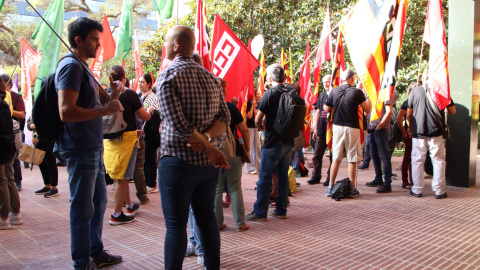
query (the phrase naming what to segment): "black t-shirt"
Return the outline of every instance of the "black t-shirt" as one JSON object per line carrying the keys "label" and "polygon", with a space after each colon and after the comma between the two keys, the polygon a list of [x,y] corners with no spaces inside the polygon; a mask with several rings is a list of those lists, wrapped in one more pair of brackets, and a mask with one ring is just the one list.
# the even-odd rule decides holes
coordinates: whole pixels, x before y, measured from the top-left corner
{"label": "black t-shirt", "polygon": [[315,109],[319,110],[318,114],[320,118],[318,122],[317,129],[317,135],[320,136],[326,136],[327,126],[327,119],[329,112],[327,111],[325,106],[328,98],[328,96],[327,92],[322,92],[319,96],[316,104],[315,105]]}
{"label": "black t-shirt", "polygon": [[[403,110],[407,111],[408,107],[408,100],[405,100],[402,104],[400,108],[400,111]],[[408,127],[406,119],[406,114],[405,112],[404,119],[404,127],[407,131]]]}
{"label": "black t-shirt", "polygon": [[[347,84],[344,84],[331,90],[329,97],[327,100],[326,105],[334,109],[333,118],[333,124],[340,126],[345,126],[355,128],[359,128],[358,110],[358,106],[366,100],[362,90],[351,86]],[[341,103],[340,105],[340,101],[346,90],[347,92]]]}
{"label": "black t-shirt", "polygon": [[[435,113],[436,110],[431,107],[428,99],[426,95],[426,91],[423,86],[419,86],[414,88],[410,94],[408,100],[407,107],[413,110],[411,125],[412,123],[412,138],[425,138],[442,136],[443,134],[442,124],[438,122]],[[441,121],[445,124],[445,113],[443,109],[440,113]],[[452,99],[451,102],[447,107],[455,105]]]}
{"label": "black t-shirt", "polygon": [[273,126],[276,117],[280,99],[282,93],[274,88],[283,89],[281,90],[286,91],[285,85],[278,85],[265,92],[256,108],[265,114],[265,138],[263,148],[267,149],[277,147],[281,142],[281,137],[278,133],[274,131]]}
{"label": "black t-shirt", "polygon": [[123,114],[124,120],[127,124],[127,127],[125,131],[132,131],[137,130],[135,115],[137,110],[143,107],[139,97],[133,90],[127,89],[125,92],[120,95],[119,100],[122,105],[124,109]]}
{"label": "black t-shirt", "polygon": [[230,113],[231,119],[230,124],[230,128],[235,138],[236,144],[236,156],[242,156],[242,150],[240,144],[238,140],[237,128],[236,126],[244,121],[244,119],[241,113],[237,107],[232,103],[230,102],[226,102],[228,108]]}
{"label": "black t-shirt", "polygon": [[252,118],[248,118],[248,113],[252,108],[252,103],[253,102],[249,101],[247,103],[247,109],[246,124],[248,128],[254,128],[256,127],[255,122],[255,114],[252,114]]}

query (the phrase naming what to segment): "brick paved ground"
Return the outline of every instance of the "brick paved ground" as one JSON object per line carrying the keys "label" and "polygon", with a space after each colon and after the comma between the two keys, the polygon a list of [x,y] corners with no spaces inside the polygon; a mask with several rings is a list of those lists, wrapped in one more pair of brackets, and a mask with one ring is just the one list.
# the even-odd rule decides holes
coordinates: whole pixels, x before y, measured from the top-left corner
{"label": "brick paved ground", "polygon": [[[400,171],[393,171],[400,175],[393,183],[393,193],[376,195],[373,188],[365,187],[365,182],[373,179],[373,167],[359,173],[359,197],[338,202],[326,197],[323,185],[310,186],[306,184],[307,177],[296,179],[301,184],[291,201],[286,221],[270,218],[265,222],[250,222],[250,229],[244,232],[237,232],[234,226],[231,209],[225,208],[225,222],[228,226],[221,234],[222,245],[221,260],[221,269],[476,269],[480,267],[480,187],[466,188],[447,187],[448,199],[436,200],[429,186],[432,179],[428,179],[423,199],[409,196],[407,190],[401,188]],[[5,231],[0,231],[0,269],[71,269],[69,233],[69,195],[65,168],[59,168],[60,182],[59,186],[60,196],[48,199],[33,194],[34,190],[41,188],[43,183],[37,166],[32,171],[24,170],[23,189],[20,193],[24,224]],[[103,237],[106,249],[123,256],[124,262],[110,269],[163,269],[163,244],[165,229],[158,193],[150,196],[150,204],[143,206],[134,223],[115,227],[108,224],[108,219],[113,210],[113,191],[109,187],[108,192],[109,199],[105,217]],[[243,182],[246,211],[251,212],[256,194],[254,188],[257,175],[244,175]],[[196,263],[196,257],[187,257],[184,262],[184,269],[201,269]],[[346,176],[346,166],[344,161],[338,178]],[[393,159],[393,169],[398,166],[401,161],[398,157]]]}

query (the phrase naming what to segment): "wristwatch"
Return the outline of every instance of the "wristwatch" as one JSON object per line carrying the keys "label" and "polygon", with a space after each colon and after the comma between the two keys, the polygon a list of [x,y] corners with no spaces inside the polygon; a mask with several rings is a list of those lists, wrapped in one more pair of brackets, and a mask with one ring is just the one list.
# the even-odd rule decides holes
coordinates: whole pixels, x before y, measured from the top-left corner
{"label": "wristwatch", "polygon": [[202,134],[205,135],[209,143],[213,142],[212,141],[212,140],[211,136],[207,133],[206,132]]}

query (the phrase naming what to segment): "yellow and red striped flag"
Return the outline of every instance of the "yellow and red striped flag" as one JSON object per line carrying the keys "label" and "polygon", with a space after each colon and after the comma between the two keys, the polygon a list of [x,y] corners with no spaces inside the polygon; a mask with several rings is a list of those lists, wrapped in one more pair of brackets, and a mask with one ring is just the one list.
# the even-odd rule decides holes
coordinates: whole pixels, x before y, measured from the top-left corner
{"label": "yellow and red striped flag", "polygon": [[311,84],[310,61],[310,49],[309,42],[307,42],[306,52],[305,54],[304,61],[301,74],[300,73],[299,83],[301,91],[300,92],[300,97],[304,98],[306,104],[307,110],[305,117],[305,122],[303,130],[303,134],[307,143],[306,148],[309,144],[310,134],[310,128],[309,124],[311,120],[312,100]]}
{"label": "yellow and red striped flag", "polygon": [[258,82],[258,91],[262,97],[265,90],[265,84],[266,68],[265,61],[264,52],[262,49],[261,53],[260,66]]}
{"label": "yellow and red striped flag", "polygon": [[364,126],[363,120],[363,116],[364,112],[362,107],[360,106],[358,106],[358,116],[359,120],[360,134],[360,143],[363,143],[365,138],[364,137],[364,133],[363,124]]}
{"label": "yellow and red striped flag", "polygon": [[[339,26],[345,38],[353,64],[360,79],[368,92],[372,104],[377,104],[378,97],[385,68],[386,57],[387,53],[385,44],[386,38],[384,34],[387,24],[390,20],[397,2],[396,0],[375,1],[367,0],[360,0],[344,18],[340,21]],[[373,109],[371,120],[379,119],[378,111]]]}
{"label": "yellow and red striped flag", "polygon": [[324,22],[320,40],[321,45],[318,49],[314,65],[314,69],[313,73],[314,75],[314,91],[312,101],[312,103],[316,103],[318,99],[319,92],[321,81],[321,74],[322,64],[327,61],[331,59],[332,52],[331,31],[331,27],[329,10],[329,6],[327,3],[327,9]]}
{"label": "yellow and red striped flag", "polygon": [[286,82],[289,83],[290,83],[291,79],[289,73],[288,65],[287,60],[286,53],[285,55],[284,50],[282,46],[281,59],[281,63],[283,70],[284,68],[286,78]]}
{"label": "yellow and red striped flag", "polygon": [[332,149],[332,145],[333,129],[333,116],[334,110],[333,107],[328,117],[326,138],[326,143],[330,149]]}
{"label": "yellow and red striped flag", "polygon": [[429,88],[433,90],[432,98],[441,111],[451,102],[449,82],[448,61],[443,13],[441,0],[429,0],[427,15],[425,26],[424,41],[430,45],[429,68],[429,75],[428,84]]}
{"label": "yellow and red striped flag", "polygon": [[343,43],[342,32],[338,33],[337,41],[337,45],[335,53],[335,56],[333,64],[331,79],[331,88],[334,88],[339,86],[343,83],[342,82],[340,78],[340,74],[344,71],[345,71],[344,48]]}

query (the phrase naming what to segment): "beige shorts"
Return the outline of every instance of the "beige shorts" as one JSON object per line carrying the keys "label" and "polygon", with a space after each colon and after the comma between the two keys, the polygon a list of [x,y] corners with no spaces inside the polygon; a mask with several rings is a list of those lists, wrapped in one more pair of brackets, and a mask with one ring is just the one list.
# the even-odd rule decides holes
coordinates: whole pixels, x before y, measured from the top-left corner
{"label": "beige shorts", "polygon": [[345,156],[348,162],[357,162],[358,158],[358,151],[360,139],[360,129],[343,126],[339,126],[333,125],[333,129],[332,146],[332,150],[333,154],[332,159],[334,161],[341,161]]}

